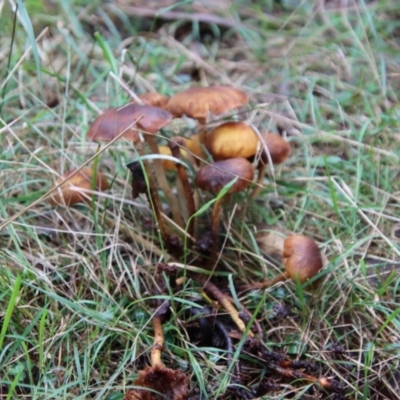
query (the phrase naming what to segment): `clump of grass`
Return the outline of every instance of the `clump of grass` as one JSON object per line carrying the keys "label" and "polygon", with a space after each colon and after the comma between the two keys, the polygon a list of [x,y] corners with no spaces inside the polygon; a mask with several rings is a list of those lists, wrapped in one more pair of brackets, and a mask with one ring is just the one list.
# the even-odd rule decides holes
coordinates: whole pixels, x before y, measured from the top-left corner
{"label": "clump of grass", "polygon": [[[333,377],[343,384],[347,396],[366,399],[397,398],[399,353],[398,280],[399,253],[398,238],[391,233],[398,220],[399,103],[398,6],[393,2],[353,2],[350,6],[328,5],[315,9],[310,2],[289,10],[271,3],[234,2],[232,8],[219,10],[222,21],[198,13],[194,3],[174,10],[148,11],[148,18],[135,18],[133,9],[99,3],[97,8],[80,3],[17,2],[20,16],[14,21],[9,2],[0,11],[4,17],[0,46],[1,57],[0,206],[0,371],[0,393],[7,398],[29,396],[33,398],[121,398],[149,361],[152,338],[151,323],[155,264],[166,259],[152,225],[153,216],[145,201],[130,199],[129,176],[125,167],[136,152],[126,141],[104,151],[100,160],[113,186],[93,203],[72,208],[54,207],[45,202],[35,203],[63,172],[80,166],[97,150],[85,141],[85,132],[100,110],[129,102],[129,95],[111,75],[111,71],[138,93],[152,89],[170,95],[193,84],[193,78],[204,84],[236,85],[250,95],[253,107],[242,116],[261,130],[280,130],[294,148],[289,161],[269,172],[269,180],[258,199],[247,201],[247,219],[235,220],[235,207],[225,213],[224,228],[226,234],[220,271],[214,273],[222,282],[231,282],[231,295],[260,322],[268,347],[296,359],[316,362],[319,375]],[[191,280],[171,296],[171,318],[164,323],[166,348],[163,360],[168,367],[187,371],[201,398],[217,398],[235,387],[235,366],[242,357],[237,351],[228,368],[218,346],[195,346],[184,330],[188,310],[205,302]],[[278,268],[257,240],[261,232],[270,230],[306,234],[318,242],[329,263],[323,273],[321,290],[312,295],[290,282],[263,291],[254,291],[242,297],[234,292],[234,280],[259,280],[276,275]],[[330,396],[314,385],[277,381],[273,398]],[[254,372],[254,389],[267,372],[261,367]],[[144,246],[128,234],[128,230],[154,244]],[[188,126],[176,122],[171,129],[175,135]],[[190,254],[187,262],[197,267],[196,256]],[[47,6],[55,7],[53,15],[46,15]],[[106,218],[115,220],[113,226],[105,224]]]}

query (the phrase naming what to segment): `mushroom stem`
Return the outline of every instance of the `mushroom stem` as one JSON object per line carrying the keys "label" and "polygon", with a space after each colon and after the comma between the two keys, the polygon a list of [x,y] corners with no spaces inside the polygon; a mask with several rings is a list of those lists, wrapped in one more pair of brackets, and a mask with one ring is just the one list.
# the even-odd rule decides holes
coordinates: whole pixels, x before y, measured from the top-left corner
{"label": "mushroom stem", "polygon": [[[186,171],[185,167],[180,163],[176,163],[177,172],[179,177],[182,184],[186,199],[188,208],[189,218],[194,214],[196,210],[195,205],[193,194]],[[174,138],[168,144],[172,154],[174,158],[180,159],[180,146],[184,146],[183,140],[179,138]],[[193,218],[191,218],[188,227],[188,232],[190,236],[193,236],[194,227],[194,223]]]}
{"label": "mushroom stem", "polygon": [[[170,206],[173,218],[176,224],[183,228],[184,228],[184,224],[180,211],[178,203],[175,198],[172,192],[166,177],[165,172],[160,159],[154,159],[154,167],[158,182],[161,190],[164,192]],[[153,154],[160,154],[158,146],[156,140],[154,136],[150,134],[144,134],[145,138],[150,149]]]}
{"label": "mushroom stem", "polygon": [[163,348],[164,342],[164,338],[161,317],[157,315],[155,315],[152,320],[152,322],[154,333],[154,337],[153,346],[151,350],[151,365],[153,368],[158,366],[162,367],[164,366],[161,360],[161,356]]}
{"label": "mushroom stem", "polygon": [[258,170],[258,174],[257,181],[254,187],[252,194],[251,193],[251,198],[254,199],[257,197],[263,186],[263,182],[265,177],[265,175],[267,168],[267,164],[263,163],[260,162],[257,168]]}
{"label": "mushroom stem", "polygon": [[[231,302],[228,296],[222,293],[219,288],[210,282],[209,281],[207,276],[202,276],[194,278],[203,286],[203,290],[209,295],[218,301],[225,310],[226,310],[241,332],[245,332],[246,326],[242,319],[239,317],[239,313]],[[249,336],[254,337],[254,335],[250,330],[248,333]]]}
{"label": "mushroom stem", "polygon": [[218,244],[218,232],[220,216],[221,205],[223,198],[220,198],[215,201],[212,216],[212,222],[211,233],[212,243],[211,254],[209,264],[209,269],[211,270],[214,268],[217,261],[218,256],[217,252]]}
{"label": "mushroom stem", "polygon": [[168,245],[170,242],[170,238],[167,232],[164,220],[162,217],[160,206],[160,201],[156,187],[156,183],[152,174],[149,163],[147,161],[143,161],[144,168],[148,179],[149,184],[149,188],[147,188],[145,180],[144,173],[141,166],[139,162],[134,162],[129,164],[128,167],[132,173],[132,195],[134,199],[141,193],[145,193],[150,205],[151,209],[154,211],[155,215],[156,222],[160,231],[161,237],[164,243]]}
{"label": "mushroom stem", "polygon": [[205,145],[206,143],[207,134],[206,125],[206,118],[197,118],[198,123],[199,127],[199,133],[198,131],[199,136],[199,140],[202,145]]}

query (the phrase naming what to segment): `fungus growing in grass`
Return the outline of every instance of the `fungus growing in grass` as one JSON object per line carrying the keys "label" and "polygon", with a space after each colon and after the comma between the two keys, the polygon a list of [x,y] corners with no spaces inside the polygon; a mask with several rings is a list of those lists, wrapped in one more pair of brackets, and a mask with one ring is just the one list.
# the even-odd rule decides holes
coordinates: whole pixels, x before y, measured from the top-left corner
{"label": "fungus growing in grass", "polygon": [[283,262],[285,267],[285,271],[273,279],[248,285],[241,288],[246,290],[251,289],[264,289],[270,287],[279,282],[289,279],[295,282],[299,282],[302,284],[317,275],[321,270],[323,266],[323,261],[321,253],[315,241],[308,237],[303,235],[291,235],[284,241],[283,254]]}
{"label": "fungus growing in grass", "polygon": [[215,129],[207,136],[206,145],[207,148],[213,157],[215,161],[223,160],[236,157],[248,158],[253,156],[256,154],[259,142],[259,138],[256,132],[248,125],[243,122],[226,122]]}
{"label": "fungus growing in grass", "polygon": [[[214,193],[218,193],[229,183],[234,179],[237,178],[227,193],[236,193],[246,189],[250,186],[254,176],[254,169],[251,163],[246,158],[233,158],[231,159],[225,160],[212,163],[203,167],[197,172],[195,180],[196,185],[201,189]],[[212,249],[210,263],[212,269],[216,261],[217,239],[217,234],[219,223],[219,217],[221,205],[223,198],[219,198],[214,204],[212,219],[212,226],[211,230],[212,240]]]}
{"label": "fungus growing in grass", "polygon": [[[117,108],[111,108],[107,110],[102,114],[96,118],[87,133],[87,139],[95,141],[110,141],[123,132],[127,131],[121,136],[136,143],[139,139],[138,129],[153,135],[165,126],[170,123],[172,116],[169,112],[158,107],[131,103]],[[146,138],[151,135],[145,135]]]}
{"label": "fungus growing in grass", "polygon": [[200,138],[200,142],[204,144],[206,133],[204,129],[208,114],[212,113],[217,116],[232,109],[240,107],[248,102],[248,97],[246,93],[240,90],[231,87],[221,86],[215,86],[213,87],[193,87],[178,93],[171,97],[167,105],[167,110],[175,117],[181,117],[185,115],[191,118],[196,119],[201,127],[199,132]]}
{"label": "fungus growing in grass", "polygon": [[281,164],[289,157],[291,149],[290,144],[283,139],[279,134],[273,133],[264,133],[261,135],[262,139],[262,146],[261,151],[260,162],[267,164],[269,161],[268,153],[273,164]]}
{"label": "fungus growing in grass", "polygon": [[97,171],[96,176],[96,183],[93,182],[93,177],[94,171],[90,168],[84,168],[74,174],[76,169],[68,171],[59,178],[57,180],[55,184],[57,186],[66,179],[68,179],[58,187],[56,192],[49,198],[49,202],[53,205],[65,205],[70,206],[79,203],[91,203],[92,196],[87,192],[94,189],[99,191],[103,191],[107,190],[109,186],[105,175]]}
{"label": "fungus growing in grass", "polygon": [[[131,103],[121,107],[109,109],[95,119],[87,134],[87,138],[94,141],[110,141],[122,134],[123,137],[136,143],[140,140],[139,130],[144,133],[144,138],[153,154],[159,154],[158,146],[154,135],[172,120],[172,115],[167,111],[158,107]],[[180,227],[184,226],[180,211],[165,175],[161,160],[153,160],[155,172],[160,189],[165,193],[175,221]],[[154,179],[145,161],[146,171],[151,185],[155,185]],[[158,197],[158,192],[154,195]],[[155,203],[160,204],[160,200]]]}
{"label": "fungus growing in grass", "polygon": [[285,240],[284,245],[283,255],[286,274],[289,278],[295,281],[299,280],[300,283],[304,283],[319,273],[323,266],[322,256],[317,244],[311,238],[301,235],[292,235]]}
{"label": "fungus growing in grass", "polygon": [[274,164],[280,164],[284,162],[289,156],[291,151],[290,144],[283,139],[279,134],[271,133],[264,133],[261,135],[262,139],[262,143],[260,157],[257,168],[258,170],[258,174],[257,181],[252,194],[253,199],[257,196],[262,187],[262,184],[264,179],[267,166],[269,160]]}

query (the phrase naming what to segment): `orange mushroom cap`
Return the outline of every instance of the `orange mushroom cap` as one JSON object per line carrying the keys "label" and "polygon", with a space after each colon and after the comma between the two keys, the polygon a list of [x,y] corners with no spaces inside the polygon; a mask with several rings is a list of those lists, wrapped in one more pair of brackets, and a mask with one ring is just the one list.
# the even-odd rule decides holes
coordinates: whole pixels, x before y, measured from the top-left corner
{"label": "orange mushroom cap", "polygon": [[[167,111],[158,107],[130,103],[130,104],[121,107],[108,109],[104,113],[97,117],[91,126],[87,134],[88,139],[94,141],[111,141],[122,132],[127,131],[121,136],[136,143],[139,139],[138,128],[150,133],[155,133],[169,123],[173,116]],[[140,118],[136,125],[135,123],[134,122]]]}
{"label": "orange mushroom cap", "polygon": [[222,188],[230,182],[237,176],[239,177],[232,187],[230,188],[229,193],[235,193],[243,190],[249,187],[254,177],[254,169],[251,163],[244,158],[234,158],[225,160],[212,163],[201,168],[197,173],[195,179],[196,185],[201,189],[215,193],[219,192]]}
{"label": "orange mushroom cap", "polygon": [[311,238],[301,235],[292,235],[287,238],[284,243],[283,255],[285,268],[287,275],[294,281],[299,280],[302,284],[319,273],[323,266],[322,256],[317,244]]}
{"label": "orange mushroom cap", "polygon": [[176,117],[182,117],[182,115],[186,115],[191,118],[198,119],[206,119],[210,111],[215,115],[217,115],[241,106],[248,102],[248,97],[246,93],[235,88],[223,86],[215,86],[213,87],[193,87],[178,93],[171,97],[167,105],[167,110],[172,113]]}
{"label": "orange mushroom cap", "polygon": [[248,158],[256,154],[259,141],[259,137],[253,128],[243,122],[234,122],[226,122],[215,129],[207,136],[206,145],[208,150],[216,161],[237,157]]}
{"label": "orange mushroom cap", "polygon": [[[83,168],[58,188],[56,192],[50,197],[49,202],[53,205],[64,205],[70,206],[82,202],[88,203],[92,200],[89,195],[83,191],[92,190],[92,179],[94,171],[90,168]],[[105,175],[97,171],[95,187],[96,190],[104,191],[108,189],[109,185]],[[70,170],[57,179],[56,184],[58,184],[70,176],[76,170]],[[81,191],[78,189],[84,189]]]}

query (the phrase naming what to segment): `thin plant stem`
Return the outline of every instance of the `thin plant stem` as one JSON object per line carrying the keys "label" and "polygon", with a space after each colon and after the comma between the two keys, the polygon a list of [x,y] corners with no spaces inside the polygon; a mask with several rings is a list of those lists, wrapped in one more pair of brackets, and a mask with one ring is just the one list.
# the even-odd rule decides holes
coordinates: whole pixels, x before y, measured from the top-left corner
{"label": "thin plant stem", "polygon": [[257,168],[258,170],[258,174],[257,181],[254,187],[253,191],[251,195],[251,198],[254,199],[257,197],[263,186],[263,182],[265,177],[265,175],[267,168],[267,164],[265,163],[259,162],[259,164]]}
{"label": "thin plant stem", "polygon": [[197,121],[198,121],[199,131],[198,131],[200,143],[203,145],[207,144],[206,143],[207,136],[206,123],[207,123],[206,118],[198,118]]}
{"label": "thin plant stem", "polygon": [[222,198],[215,200],[212,216],[211,238],[212,240],[211,254],[209,264],[209,269],[211,270],[214,268],[217,261],[218,251],[217,252],[218,246],[218,230],[219,226],[220,214],[221,205],[223,198]]}
{"label": "thin plant stem", "polygon": [[[184,223],[180,211],[178,202],[173,194],[169,184],[166,177],[164,168],[160,159],[154,159],[153,162],[156,175],[159,185],[160,189],[164,192],[170,206],[173,218],[176,224],[182,228],[184,228]],[[144,134],[145,139],[150,149],[153,154],[160,154],[159,151],[158,145],[154,136],[150,134]]]}

